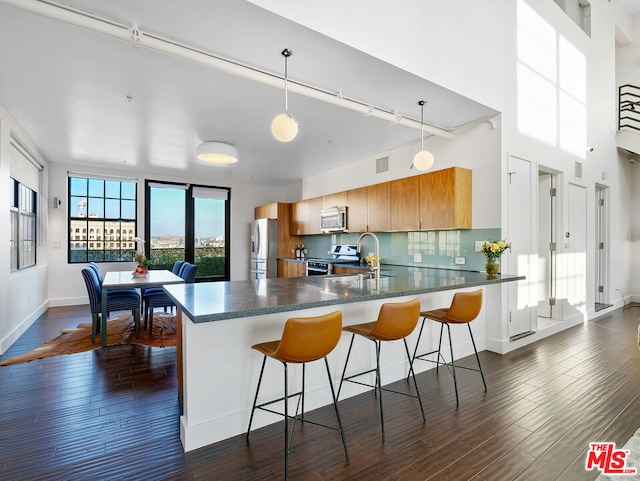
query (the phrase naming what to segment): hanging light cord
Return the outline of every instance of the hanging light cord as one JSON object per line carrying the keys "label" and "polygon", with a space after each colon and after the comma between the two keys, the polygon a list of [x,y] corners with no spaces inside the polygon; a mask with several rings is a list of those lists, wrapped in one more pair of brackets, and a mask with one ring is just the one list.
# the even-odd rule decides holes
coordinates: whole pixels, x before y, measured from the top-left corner
{"label": "hanging light cord", "polygon": [[421,100],[418,102],[421,107],[421,151],[425,150],[424,149],[424,106],[426,102],[427,101]]}
{"label": "hanging light cord", "polygon": [[284,56],[285,61],[284,74],[284,80],[285,102],[285,109],[286,113],[290,115],[288,108],[288,58],[294,53],[290,49],[286,48],[280,53]]}

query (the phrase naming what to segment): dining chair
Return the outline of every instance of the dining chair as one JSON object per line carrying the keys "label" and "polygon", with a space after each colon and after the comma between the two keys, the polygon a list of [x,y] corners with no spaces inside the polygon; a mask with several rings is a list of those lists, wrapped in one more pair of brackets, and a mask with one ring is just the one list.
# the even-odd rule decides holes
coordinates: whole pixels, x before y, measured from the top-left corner
{"label": "dining chair", "polygon": [[[92,343],[95,343],[95,337],[101,323],[102,299],[102,291],[98,277],[93,268],[87,266],[81,270],[89,298],[90,311],[92,315]],[[140,317],[140,297],[137,292],[109,291],[107,294],[107,312],[127,310],[131,310],[134,318],[136,337],[139,337]]]}
{"label": "dining chair", "polygon": [[[153,287],[151,288],[141,288],[140,291],[142,299],[142,313],[144,314],[146,313],[145,294],[148,292],[161,292],[162,288]],[[174,263],[172,270],[172,274],[179,275],[181,269],[185,262],[184,260],[179,260]],[[146,326],[146,318],[145,320],[145,328]],[[166,312],[166,307],[165,310]]]}
{"label": "dining chair", "polygon": [[[144,313],[145,317],[145,327],[148,327],[149,336],[152,334],[153,320],[153,312],[155,307],[175,307],[175,303],[169,297],[162,288],[153,288],[146,291],[143,297],[146,308]],[[198,268],[196,265],[186,262],[181,265],[179,276],[187,283],[194,283]]]}

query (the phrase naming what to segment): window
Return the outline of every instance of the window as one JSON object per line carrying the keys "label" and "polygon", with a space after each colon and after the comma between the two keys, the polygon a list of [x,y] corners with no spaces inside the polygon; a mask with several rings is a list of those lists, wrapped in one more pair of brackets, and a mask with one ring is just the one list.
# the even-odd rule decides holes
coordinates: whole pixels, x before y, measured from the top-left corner
{"label": "window", "polygon": [[10,209],[10,254],[11,270],[17,270],[36,265],[36,192],[27,187],[16,180],[11,179],[12,187],[12,195]]}
{"label": "window", "polygon": [[[129,180],[90,178],[69,175],[69,233],[82,231],[82,235],[76,235],[74,240],[69,234],[68,257],[70,263],[103,262],[128,262],[132,260],[135,252],[131,242],[125,242],[133,239],[137,230],[137,182]],[[113,232],[126,229],[131,232],[130,236],[114,239]],[[103,242],[108,240],[113,242]]]}
{"label": "window", "polygon": [[198,265],[197,280],[229,280],[230,189],[224,188],[155,182],[146,182],[146,210],[145,223],[147,255],[154,269],[171,269],[176,260],[184,260]]}

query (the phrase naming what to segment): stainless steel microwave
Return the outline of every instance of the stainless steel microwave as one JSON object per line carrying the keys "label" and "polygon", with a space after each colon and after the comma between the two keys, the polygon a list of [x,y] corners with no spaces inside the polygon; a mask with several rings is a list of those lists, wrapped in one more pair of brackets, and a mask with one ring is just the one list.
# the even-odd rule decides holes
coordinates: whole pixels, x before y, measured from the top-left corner
{"label": "stainless steel microwave", "polygon": [[328,209],[324,209],[320,211],[321,232],[325,233],[334,232],[341,232],[347,230],[347,206],[335,207]]}

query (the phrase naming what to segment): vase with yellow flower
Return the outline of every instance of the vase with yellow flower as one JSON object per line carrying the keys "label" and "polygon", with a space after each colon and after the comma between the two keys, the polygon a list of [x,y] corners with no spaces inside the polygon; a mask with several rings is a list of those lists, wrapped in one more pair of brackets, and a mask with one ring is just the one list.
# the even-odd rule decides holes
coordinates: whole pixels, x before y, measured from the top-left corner
{"label": "vase with yellow flower", "polygon": [[493,241],[484,241],[481,248],[482,251],[485,255],[485,272],[490,276],[494,276],[499,272],[500,266],[499,260],[504,251],[511,248],[511,245],[504,240],[495,240]]}

